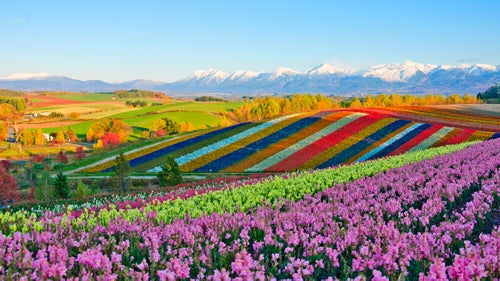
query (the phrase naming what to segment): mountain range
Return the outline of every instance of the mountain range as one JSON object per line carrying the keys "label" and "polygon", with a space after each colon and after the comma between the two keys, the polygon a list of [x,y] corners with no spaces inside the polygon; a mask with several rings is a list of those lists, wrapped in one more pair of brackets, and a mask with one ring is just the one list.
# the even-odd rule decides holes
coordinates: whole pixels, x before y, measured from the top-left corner
{"label": "mountain range", "polygon": [[74,91],[97,92],[113,91],[121,89],[137,89],[163,91],[171,95],[194,94],[223,94],[242,95],[312,93],[347,95],[371,93],[410,93],[415,94],[438,93],[446,94],[457,93],[461,94],[468,93],[474,94],[485,90],[492,85],[500,81],[500,66],[481,64],[453,66],[444,65],[423,64],[409,61],[398,64],[375,65],[364,71],[356,71],[327,64],[323,64],[302,72],[285,67],[281,67],[272,72],[260,72],[240,70],[230,74],[219,70],[211,69],[198,70],[189,76],[181,80],[167,83],[140,79],[119,83],[110,83],[99,80],[78,80],[63,76],[50,75],[42,73],[36,74],[15,74],[5,77],[0,77],[0,88],[25,91]]}

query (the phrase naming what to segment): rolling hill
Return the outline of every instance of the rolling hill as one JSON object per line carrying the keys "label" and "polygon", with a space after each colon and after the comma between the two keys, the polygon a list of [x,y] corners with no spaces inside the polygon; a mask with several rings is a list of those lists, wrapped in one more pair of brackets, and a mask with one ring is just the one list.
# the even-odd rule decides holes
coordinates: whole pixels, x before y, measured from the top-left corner
{"label": "rolling hill", "polygon": [[[248,122],[192,136],[186,136],[140,151],[126,155],[133,170],[138,172],[157,171],[167,155],[173,156],[183,172],[278,172],[322,168],[363,161],[451,144],[455,144],[469,141],[493,139],[500,137],[499,132],[480,130],[472,126],[450,126],[450,123],[441,123],[436,121],[447,119],[429,119],[426,123],[418,119],[416,113],[410,114],[395,110],[393,115],[377,110],[364,110],[356,111],[339,110],[290,115],[263,122]],[[87,168],[86,172],[112,171],[113,161]],[[479,122],[496,122],[490,118],[477,116]],[[453,115],[442,109],[441,114]]]}

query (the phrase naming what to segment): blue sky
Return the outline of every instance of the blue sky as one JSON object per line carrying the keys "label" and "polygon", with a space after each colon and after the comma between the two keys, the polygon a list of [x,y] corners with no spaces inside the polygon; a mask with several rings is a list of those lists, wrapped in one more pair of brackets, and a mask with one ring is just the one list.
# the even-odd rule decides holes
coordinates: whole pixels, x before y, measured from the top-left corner
{"label": "blue sky", "polygon": [[69,76],[78,79],[99,79],[111,82],[141,78],[167,82],[181,79],[200,68],[214,68],[229,72],[237,70],[271,71],[280,66],[286,66],[301,71],[323,63],[360,69],[376,64],[397,63],[409,60],[424,63],[458,65],[464,63],[481,63],[500,65],[500,23],[498,16],[500,1],[426,1],[371,1],[367,0],[335,1],[272,1],[138,1],[90,1],[26,1],[3,1],[0,11],[0,77],[16,73],[46,73]]}

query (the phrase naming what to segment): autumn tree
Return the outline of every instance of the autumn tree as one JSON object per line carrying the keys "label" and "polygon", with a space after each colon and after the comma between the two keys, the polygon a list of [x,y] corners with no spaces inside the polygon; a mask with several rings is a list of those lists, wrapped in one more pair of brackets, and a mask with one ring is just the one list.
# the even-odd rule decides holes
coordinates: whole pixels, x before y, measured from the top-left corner
{"label": "autumn tree", "polygon": [[2,166],[0,166],[0,205],[10,204],[11,203],[19,199],[18,186],[16,179],[8,173],[8,171]]}
{"label": "autumn tree", "polygon": [[166,126],[166,121],[163,119],[155,119],[157,120],[153,120],[153,121],[150,128],[151,131],[155,132],[159,129],[167,127]]}
{"label": "autumn tree", "polygon": [[359,99],[359,98],[355,97],[351,102],[350,101],[349,108],[358,108],[362,107],[362,105]]}
{"label": "autumn tree", "polygon": [[369,93],[364,99],[362,103],[364,108],[365,107],[370,108],[375,107],[375,100]]}
{"label": "autumn tree", "polygon": [[6,103],[0,103],[0,120],[5,120],[10,119],[15,115],[16,111],[15,107],[13,105]]}
{"label": "autumn tree", "polygon": [[76,134],[72,128],[70,127],[69,126],[65,133],[65,138],[70,142],[75,142],[77,139],[78,138]]}
{"label": "autumn tree", "polygon": [[86,137],[87,141],[96,141],[100,139],[108,132],[117,133],[120,137],[120,142],[126,142],[130,133],[132,132],[132,128],[128,125],[121,121],[116,119],[103,119],[94,123],[89,129]]}
{"label": "autumn tree", "polygon": [[81,160],[84,158],[85,158],[85,154],[84,149],[82,146],[78,146],[77,148],[76,146],[75,157],[76,159],[80,161]]}
{"label": "autumn tree", "polygon": [[111,132],[106,132],[101,138],[103,145],[104,149],[105,148],[113,146],[116,146],[121,143],[121,137],[119,133]]}
{"label": "autumn tree", "polygon": [[66,140],[63,132],[61,131],[56,133],[54,139],[53,138],[53,143],[58,145],[59,149],[60,151],[61,149],[61,145],[67,142],[66,141]]}
{"label": "autumn tree", "polygon": [[72,112],[69,114],[69,118],[73,120],[78,120],[80,118],[80,114],[77,112]]}
{"label": "autumn tree", "polygon": [[33,144],[34,142],[34,137],[31,130],[27,129],[20,129],[17,136],[17,142],[23,145],[28,146]]}
{"label": "autumn tree", "polygon": [[62,150],[60,150],[56,158],[59,163],[67,164],[68,162],[68,158],[64,153]]}
{"label": "autumn tree", "polygon": [[187,132],[194,131],[195,129],[194,125],[191,123],[186,121],[186,122],[181,123],[180,126],[180,132]]}
{"label": "autumn tree", "polygon": [[37,145],[44,145],[46,143],[46,139],[44,134],[42,130],[43,129],[37,128],[34,135],[34,143]]}
{"label": "autumn tree", "polygon": [[5,122],[0,122],[0,141],[3,141],[7,139],[8,135],[8,130],[7,126]]}

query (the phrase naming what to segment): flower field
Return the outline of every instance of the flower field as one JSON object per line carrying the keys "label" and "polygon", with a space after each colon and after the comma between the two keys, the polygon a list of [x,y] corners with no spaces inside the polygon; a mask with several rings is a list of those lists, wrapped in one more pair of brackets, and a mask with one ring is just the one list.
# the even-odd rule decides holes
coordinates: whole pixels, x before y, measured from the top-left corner
{"label": "flower field", "polygon": [[[43,213],[26,210],[0,213],[0,275],[5,280],[231,280],[269,280],[273,279],[320,280],[367,278],[377,280],[493,280],[500,277],[500,196],[500,138],[473,144],[465,143],[411,152],[400,155],[333,168],[238,180],[227,184],[207,183],[205,187],[186,186],[175,194],[157,194],[108,202],[96,207],[81,206],[76,210],[47,210]],[[383,119],[373,118],[372,125]]]}
{"label": "flower field", "polygon": [[[449,118],[440,117],[444,124],[436,122],[436,118],[428,119],[429,123],[412,120],[414,113],[404,115],[402,109],[394,110],[395,114],[388,114],[386,110],[364,109],[359,112],[345,111],[327,111],[287,116],[260,123],[245,123],[190,137],[185,137],[158,147],[153,147],[126,155],[133,170],[138,172],[157,171],[167,155],[173,156],[183,172],[278,172],[322,168],[362,161],[440,146],[478,140],[486,140],[500,137],[497,132],[478,130],[473,127],[464,127],[470,119],[460,127],[446,126],[450,119],[455,118],[452,124],[458,124],[461,120],[457,114],[450,114]],[[113,165],[113,160],[93,167],[87,168],[85,172],[110,171]],[[500,129],[493,121],[485,117],[479,116],[472,120],[486,122],[489,128]],[[443,117],[447,111],[439,112]]]}

